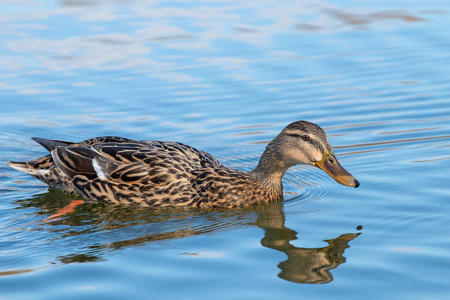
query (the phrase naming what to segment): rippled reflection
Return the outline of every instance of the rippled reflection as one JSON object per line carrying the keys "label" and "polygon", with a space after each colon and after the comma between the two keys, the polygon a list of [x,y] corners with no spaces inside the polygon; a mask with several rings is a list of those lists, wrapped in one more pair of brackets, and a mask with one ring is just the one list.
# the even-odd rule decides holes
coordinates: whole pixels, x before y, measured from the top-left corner
{"label": "rippled reflection", "polygon": [[297,239],[295,231],[285,227],[285,219],[284,214],[280,205],[274,204],[269,206],[261,206],[258,210],[258,214],[257,225],[265,230],[265,235],[261,242],[263,246],[280,251],[286,254],[288,258],[277,266],[282,270],[278,276],[283,279],[298,283],[327,283],[333,280],[330,270],[336,268],[347,260],[343,256],[344,250],[349,247],[348,243],[359,235],[359,233],[353,233],[343,234],[335,239],[325,240],[330,245],[320,248],[302,248],[291,245],[290,241]]}
{"label": "rippled reflection", "polygon": [[[63,243],[65,247],[58,247],[59,251],[68,250],[78,247],[76,251],[56,256],[56,260],[64,264],[90,262],[104,260],[106,252],[163,240],[176,239],[223,230],[237,229],[243,226],[257,226],[263,229],[265,233],[261,241],[262,246],[282,252],[288,256],[287,260],[280,262],[278,266],[281,270],[279,277],[286,280],[298,283],[327,283],[333,280],[330,271],[346,261],[343,255],[344,250],[349,247],[347,243],[357,237],[360,233],[348,233],[327,241],[330,246],[319,248],[303,248],[290,245],[291,241],[297,239],[295,231],[285,227],[285,217],[281,203],[275,203],[242,209],[229,210],[192,211],[176,209],[139,209],[127,207],[86,203],[76,208],[76,212],[68,214],[63,218],[53,222],[43,222],[44,218],[33,224],[27,224],[27,230],[46,230],[51,236],[52,243]],[[54,212],[69,202],[74,196],[66,195],[54,190],[31,199],[18,201],[23,208],[34,207],[40,209],[36,214],[42,217]],[[18,274],[12,271],[2,271],[0,275]],[[318,236],[318,242],[323,239]],[[23,270],[19,273],[31,271]]]}

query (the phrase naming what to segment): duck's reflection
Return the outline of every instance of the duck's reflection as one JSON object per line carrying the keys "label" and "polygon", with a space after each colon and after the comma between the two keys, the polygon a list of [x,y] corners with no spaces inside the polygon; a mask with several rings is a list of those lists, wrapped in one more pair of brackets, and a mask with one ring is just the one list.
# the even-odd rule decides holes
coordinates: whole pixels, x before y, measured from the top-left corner
{"label": "duck's reflection", "polygon": [[348,242],[356,238],[360,233],[354,233],[344,234],[334,239],[326,240],[329,245],[322,248],[302,248],[291,245],[290,241],[297,239],[295,231],[285,227],[285,217],[280,205],[272,205],[259,207],[257,225],[265,230],[265,235],[261,242],[263,246],[283,252],[287,255],[287,260],[281,262],[278,266],[282,271],[277,275],[283,279],[298,283],[327,283],[333,280],[330,270],[335,268],[345,262],[344,250],[349,247]]}
{"label": "duck's reflection", "polygon": [[[74,253],[62,255],[58,259],[61,263],[88,262],[103,260],[107,251],[164,240],[174,239],[245,226],[257,226],[265,230],[265,234],[260,243],[265,247],[280,251],[287,255],[287,259],[277,265],[282,271],[277,275],[283,279],[298,283],[326,283],[333,280],[330,271],[346,261],[343,255],[344,250],[349,247],[348,242],[356,238],[360,233],[344,234],[334,239],[326,240],[329,245],[322,248],[302,248],[291,245],[290,241],[297,239],[295,231],[285,227],[285,217],[280,202],[272,204],[237,210],[209,211],[166,211],[94,204],[84,204],[76,208],[76,212],[66,215],[63,219],[47,224],[44,228],[57,234],[57,240],[64,240],[64,245],[70,245],[70,240],[76,238],[76,244],[82,246]],[[48,214],[62,207],[69,200],[67,195],[57,192],[50,192],[19,203],[25,207],[39,207],[42,214]],[[61,231],[61,225],[69,229]]]}

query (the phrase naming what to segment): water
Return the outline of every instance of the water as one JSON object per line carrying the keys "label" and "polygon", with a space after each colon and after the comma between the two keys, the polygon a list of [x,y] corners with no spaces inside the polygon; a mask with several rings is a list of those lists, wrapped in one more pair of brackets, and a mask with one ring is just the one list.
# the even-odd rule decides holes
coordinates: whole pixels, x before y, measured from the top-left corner
{"label": "water", "polygon": [[[1,2],[0,108],[0,299],[299,299],[381,299],[448,299],[450,259],[448,174],[450,137],[449,64],[449,9],[444,1],[336,1],[332,3],[313,1],[238,1],[150,2],[118,1],[87,1],[5,1]],[[116,135],[130,138],[179,141],[209,152],[226,165],[243,170],[254,168],[265,146],[285,125],[302,118],[322,125],[343,165],[362,182],[358,190],[340,186],[318,169],[302,166],[292,167],[284,177],[285,201],[246,209],[199,212],[159,211],[85,203],[57,221],[43,222],[50,215],[77,198],[51,191],[28,175],[9,169],[3,162],[7,160],[22,161],[45,155],[45,150],[29,139],[33,136],[78,141],[95,136]]]}

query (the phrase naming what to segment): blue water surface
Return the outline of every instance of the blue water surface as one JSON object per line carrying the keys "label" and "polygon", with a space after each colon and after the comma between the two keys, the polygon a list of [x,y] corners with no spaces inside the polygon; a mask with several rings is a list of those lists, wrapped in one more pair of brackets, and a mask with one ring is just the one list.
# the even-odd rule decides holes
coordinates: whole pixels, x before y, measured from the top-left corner
{"label": "blue water surface", "polygon": [[[450,231],[449,221],[450,103],[450,8],[445,1],[242,1],[113,1],[63,0],[7,1],[0,3],[0,185],[0,299],[411,299],[449,299]],[[30,176],[7,167],[5,161],[27,161],[47,154],[45,150],[29,138],[38,137],[77,141],[96,136],[114,135],[137,139],[178,141],[208,152],[228,166],[247,171],[254,168],[267,143],[291,122],[305,119],[323,126],[342,164],[362,182],[358,190],[339,185],[317,168],[293,166],[284,176],[284,202],[241,209],[206,211],[160,211],[84,203],[71,212],[49,222],[45,219],[78,197],[51,190]]]}

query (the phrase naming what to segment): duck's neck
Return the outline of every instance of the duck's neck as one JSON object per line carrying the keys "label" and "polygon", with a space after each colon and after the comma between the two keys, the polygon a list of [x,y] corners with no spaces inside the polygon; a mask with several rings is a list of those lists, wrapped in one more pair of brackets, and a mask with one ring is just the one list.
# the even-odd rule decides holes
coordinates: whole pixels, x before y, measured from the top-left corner
{"label": "duck's neck", "polygon": [[273,141],[267,147],[261,157],[257,166],[254,170],[249,173],[253,176],[265,186],[269,189],[276,191],[281,197],[282,191],[282,178],[288,168],[280,156],[281,155],[276,152]]}

